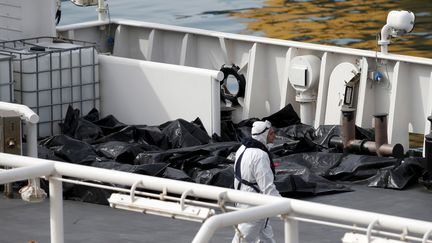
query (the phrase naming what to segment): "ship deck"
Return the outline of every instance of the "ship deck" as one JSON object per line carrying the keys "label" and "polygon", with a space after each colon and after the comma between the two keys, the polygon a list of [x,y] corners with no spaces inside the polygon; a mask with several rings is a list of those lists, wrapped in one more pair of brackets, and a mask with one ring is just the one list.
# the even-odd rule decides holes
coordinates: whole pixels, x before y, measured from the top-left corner
{"label": "ship deck", "polygon": [[[107,206],[64,200],[64,230],[65,242],[72,243],[84,242],[88,243],[133,242],[190,242],[199,229],[200,223],[177,220],[168,218],[113,209]],[[303,198],[304,200],[345,207],[429,221],[432,219],[432,210],[430,202],[432,193],[418,185],[401,191],[386,189],[370,188],[364,185],[351,185],[354,191],[342,193]],[[6,243],[27,242],[34,241],[38,243],[50,242],[49,220],[49,200],[39,203],[27,203],[19,199],[10,199],[0,198],[0,212],[2,224],[0,228],[1,242]],[[299,227],[300,242],[339,242],[346,230],[308,223],[300,222]],[[234,233],[232,228],[226,227],[216,232],[211,242],[230,242]],[[277,242],[283,242],[284,236],[283,223],[277,218],[272,218],[271,220]]]}

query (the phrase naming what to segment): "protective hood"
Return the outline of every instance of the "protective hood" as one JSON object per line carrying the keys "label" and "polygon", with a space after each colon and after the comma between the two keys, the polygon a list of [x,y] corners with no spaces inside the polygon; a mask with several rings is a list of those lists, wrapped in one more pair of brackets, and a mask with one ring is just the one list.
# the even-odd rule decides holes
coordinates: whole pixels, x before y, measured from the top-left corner
{"label": "protective hood", "polygon": [[254,122],[251,130],[252,138],[253,138],[259,141],[265,145],[267,145],[267,138],[269,131],[269,130],[271,127],[271,123],[268,121],[258,121]]}

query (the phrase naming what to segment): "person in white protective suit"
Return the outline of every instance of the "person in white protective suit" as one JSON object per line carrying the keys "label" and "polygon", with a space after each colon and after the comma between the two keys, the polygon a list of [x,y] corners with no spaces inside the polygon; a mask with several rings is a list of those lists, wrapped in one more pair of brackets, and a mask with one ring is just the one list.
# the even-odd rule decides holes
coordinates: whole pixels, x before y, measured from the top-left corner
{"label": "person in white protective suit", "polygon": [[[234,184],[235,189],[244,191],[253,192],[276,196],[280,196],[274,184],[274,166],[266,144],[274,143],[275,133],[269,121],[254,121],[251,132],[253,137],[242,140],[242,146],[237,150],[234,168],[235,175]],[[272,243],[274,242],[272,229],[268,222],[268,218],[256,221],[239,224],[238,227],[240,233],[237,231],[231,243],[242,243],[257,242]],[[238,204],[237,207],[246,208],[250,205]]]}

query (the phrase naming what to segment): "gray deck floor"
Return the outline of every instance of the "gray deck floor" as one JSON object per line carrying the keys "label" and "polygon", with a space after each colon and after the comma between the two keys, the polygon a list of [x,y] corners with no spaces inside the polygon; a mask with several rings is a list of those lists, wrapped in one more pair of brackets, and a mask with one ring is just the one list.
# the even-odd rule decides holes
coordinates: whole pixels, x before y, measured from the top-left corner
{"label": "gray deck floor", "polygon": [[[65,242],[70,243],[87,242],[85,243],[144,242],[190,242],[200,227],[199,223],[171,219],[163,217],[135,213],[122,210],[117,210],[104,206],[73,201],[64,201]],[[432,193],[418,186],[402,191],[369,188],[362,185],[355,185],[351,187],[356,191],[351,192],[306,198],[305,200],[346,207],[424,220],[432,222]],[[8,243],[27,242],[32,240],[39,243],[50,242],[49,223],[49,201],[37,204],[26,203],[19,199],[10,199],[0,198],[0,215],[1,219],[0,234],[0,243]],[[346,230],[338,229],[306,223],[299,223],[300,242],[339,242]],[[225,228],[218,231],[211,242],[231,242],[233,232],[232,228]],[[276,218],[271,220],[277,242],[283,242],[284,235],[282,222]]]}

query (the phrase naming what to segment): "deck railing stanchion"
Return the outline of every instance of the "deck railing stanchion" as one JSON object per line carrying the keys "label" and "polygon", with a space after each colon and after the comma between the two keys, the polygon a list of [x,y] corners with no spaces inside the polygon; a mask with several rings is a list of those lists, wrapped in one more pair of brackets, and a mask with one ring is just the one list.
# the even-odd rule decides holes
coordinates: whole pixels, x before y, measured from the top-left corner
{"label": "deck railing stanchion", "polygon": [[299,241],[298,221],[297,220],[288,218],[288,215],[282,215],[282,219],[284,220],[284,230],[285,236],[284,234],[285,243],[298,243]]}
{"label": "deck railing stanchion", "polygon": [[[58,180],[49,179],[49,187],[50,209],[50,217],[51,239],[51,243],[64,243],[63,209],[63,197],[62,182]],[[62,177],[58,174],[52,175],[56,177]]]}

